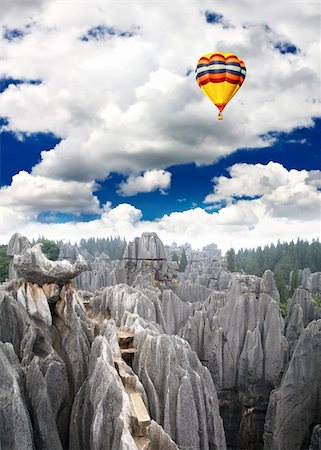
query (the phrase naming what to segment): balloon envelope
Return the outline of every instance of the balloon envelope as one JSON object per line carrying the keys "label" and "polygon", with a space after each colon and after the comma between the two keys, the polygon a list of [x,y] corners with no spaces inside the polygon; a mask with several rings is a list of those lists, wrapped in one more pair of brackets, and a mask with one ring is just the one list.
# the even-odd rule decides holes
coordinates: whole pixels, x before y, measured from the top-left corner
{"label": "balloon envelope", "polygon": [[203,55],[198,62],[196,70],[196,80],[202,90],[216,106],[220,110],[219,119],[223,118],[222,117],[221,113],[227,104],[239,89],[244,81],[246,74],[246,68],[244,62],[232,53],[215,52]]}

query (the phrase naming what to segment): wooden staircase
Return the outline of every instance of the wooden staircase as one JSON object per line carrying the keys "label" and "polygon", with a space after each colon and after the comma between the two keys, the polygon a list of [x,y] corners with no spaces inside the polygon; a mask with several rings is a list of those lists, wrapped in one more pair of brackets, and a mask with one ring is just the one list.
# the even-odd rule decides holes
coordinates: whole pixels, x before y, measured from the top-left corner
{"label": "wooden staircase", "polygon": [[114,357],[114,363],[123,384],[126,392],[130,400],[130,404],[131,408],[130,412],[132,429],[132,435],[138,450],[152,450],[150,441],[148,437],[148,431],[147,429],[151,422],[151,419],[145,405],[141,394],[135,390],[131,381],[134,377],[126,369],[126,365],[132,367],[132,364],[136,349],[133,344],[134,333],[117,329],[117,335],[121,353],[121,357]]}

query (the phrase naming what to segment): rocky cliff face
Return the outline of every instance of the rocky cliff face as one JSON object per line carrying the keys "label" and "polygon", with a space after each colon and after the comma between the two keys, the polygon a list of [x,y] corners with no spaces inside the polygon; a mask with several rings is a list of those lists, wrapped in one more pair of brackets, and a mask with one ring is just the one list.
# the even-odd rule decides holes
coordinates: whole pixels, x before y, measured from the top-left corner
{"label": "rocky cliff face", "polygon": [[9,268],[8,279],[11,280],[17,278],[17,275],[13,266],[13,258],[15,255],[19,255],[24,253],[27,249],[31,248],[31,244],[27,238],[19,233],[15,233],[11,238],[8,244],[7,251],[7,255],[11,257]]}
{"label": "rocky cliff face", "polygon": [[270,391],[277,386],[281,378],[286,360],[287,350],[287,342],[283,334],[284,324],[277,303],[268,293],[270,287],[266,282],[266,277],[261,278],[236,274],[232,278],[226,298],[216,295],[191,317],[187,321],[186,325],[179,331],[179,335],[189,342],[191,346],[197,353],[201,361],[208,366],[217,389],[221,405],[221,410],[229,445],[235,448],[259,448],[263,446],[262,438],[265,412],[267,407]]}
{"label": "rocky cliff face", "polygon": [[[136,449],[143,448],[171,450],[191,448],[188,436],[192,437],[194,448],[225,449],[225,436],[218,410],[218,403],[215,388],[209,373],[201,364],[186,342],[175,338],[165,338],[164,331],[166,326],[159,296],[161,292],[154,286],[131,287],[126,284],[107,287],[104,291],[91,296],[87,314],[78,291],[69,280],[77,274],[69,261],[49,262],[41,252],[41,246],[36,246],[15,260],[21,278],[2,285],[0,291],[0,362],[2,377],[0,384],[1,429],[6,429],[6,433],[0,435],[1,448],[87,449],[92,448]],[[144,337],[137,332],[137,348],[132,370],[121,356],[115,323],[120,327],[129,315],[146,322],[149,333]],[[152,388],[147,378],[152,377],[154,363],[151,354],[147,355],[151,367],[141,365],[146,353],[142,345],[152,338],[160,359],[171,343],[171,366],[159,363]],[[153,395],[164,379],[168,379],[167,386],[171,388],[171,367],[177,375],[176,383],[170,391],[160,388],[158,401]],[[188,423],[185,406],[192,397],[195,405]],[[139,407],[149,411],[148,421],[139,420]],[[169,397],[177,409],[176,413],[166,405]],[[165,416],[159,417],[158,410],[166,411]]]}
{"label": "rocky cliff face", "polygon": [[170,287],[176,284],[177,272],[177,266],[175,262],[167,261],[165,251],[163,244],[156,233],[149,233],[145,232],[140,238],[135,238],[134,242],[129,242],[124,252],[123,259],[115,268],[115,275],[117,282],[125,282],[130,285],[139,286],[144,286],[153,285],[161,288]]}
{"label": "rocky cliff face", "polygon": [[[296,346],[288,368],[282,380],[281,386],[271,394],[267,413],[264,438],[265,444],[265,449],[281,450],[282,449],[291,449],[296,450],[309,448],[311,436],[311,431],[315,425],[320,424],[321,414],[320,384],[321,362],[321,319],[310,323],[300,336]],[[318,440],[318,430],[316,428],[312,442]]]}
{"label": "rocky cliff face", "polygon": [[12,238],[9,250],[12,260],[12,280],[0,286],[0,430],[0,449],[88,449],[215,450],[234,449],[320,449],[321,398],[320,363],[321,310],[316,300],[319,290],[319,275],[306,270],[301,273],[301,285],[288,300],[288,316],[283,320],[279,308],[279,296],[272,272],[266,271],[262,277],[227,272],[225,261],[213,246],[200,252],[194,252],[186,245],[189,263],[185,272],[178,274],[176,263],[167,261],[163,245],[155,233],[146,233],[129,244],[121,261],[113,262],[104,254],[92,256],[74,246],[66,245],[61,249],[60,262],[48,261],[42,253],[41,246],[31,246],[20,234]]}

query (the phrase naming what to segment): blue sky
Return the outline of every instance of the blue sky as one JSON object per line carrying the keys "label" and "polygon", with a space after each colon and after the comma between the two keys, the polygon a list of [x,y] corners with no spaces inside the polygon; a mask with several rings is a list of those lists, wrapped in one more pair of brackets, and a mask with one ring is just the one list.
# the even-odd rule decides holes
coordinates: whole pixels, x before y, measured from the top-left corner
{"label": "blue sky", "polygon": [[[131,7],[115,3],[69,3],[32,1],[22,7],[19,1],[5,2],[3,26],[0,30],[0,187],[0,240],[5,243],[13,232],[18,231],[32,238],[42,234],[54,239],[78,240],[82,237],[122,234],[129,240],[143,231],[156,231],[166,243],[190,241],[196,248],[215,241],[222,249],[261,245],[280,239],[317,238],[320,233],[321,158],[320,153],[320,100],[319,9],[315,1],[306,6],[298,4],[286,15],[287,5],[273,1],[265,15],[254,0],[247,0],[242,7],[235,0],[224,6],[219,1],[190,3],[183,10],[177,4],[167,8],[162,2],[140,3]],[[194,68],[200,55],[216,50],[232,51],[246,62],[247,76],[243,86],[225,110],[223,122],[216,121],[217,110],[203,94],[195,81]],[[306,23],[306,33],[299,32]]]}

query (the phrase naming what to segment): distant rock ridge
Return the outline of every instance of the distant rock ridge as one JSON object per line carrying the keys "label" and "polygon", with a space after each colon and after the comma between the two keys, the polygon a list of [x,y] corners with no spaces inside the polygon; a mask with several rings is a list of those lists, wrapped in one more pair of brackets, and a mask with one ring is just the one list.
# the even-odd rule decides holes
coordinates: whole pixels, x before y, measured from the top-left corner
{"label": "distant rock ridge", "polygon": [[314,295],[321,295],[321,272],[317,272],[311,273],[310,268],[305,268],[303,269],[299,269],[295,272],[297,272],[297,280],[298,286],[292,286],[293,284],[294,271],[291,271],[290,276],[289,282],[289,286],[295,288],[300,287],[307,290]]}

